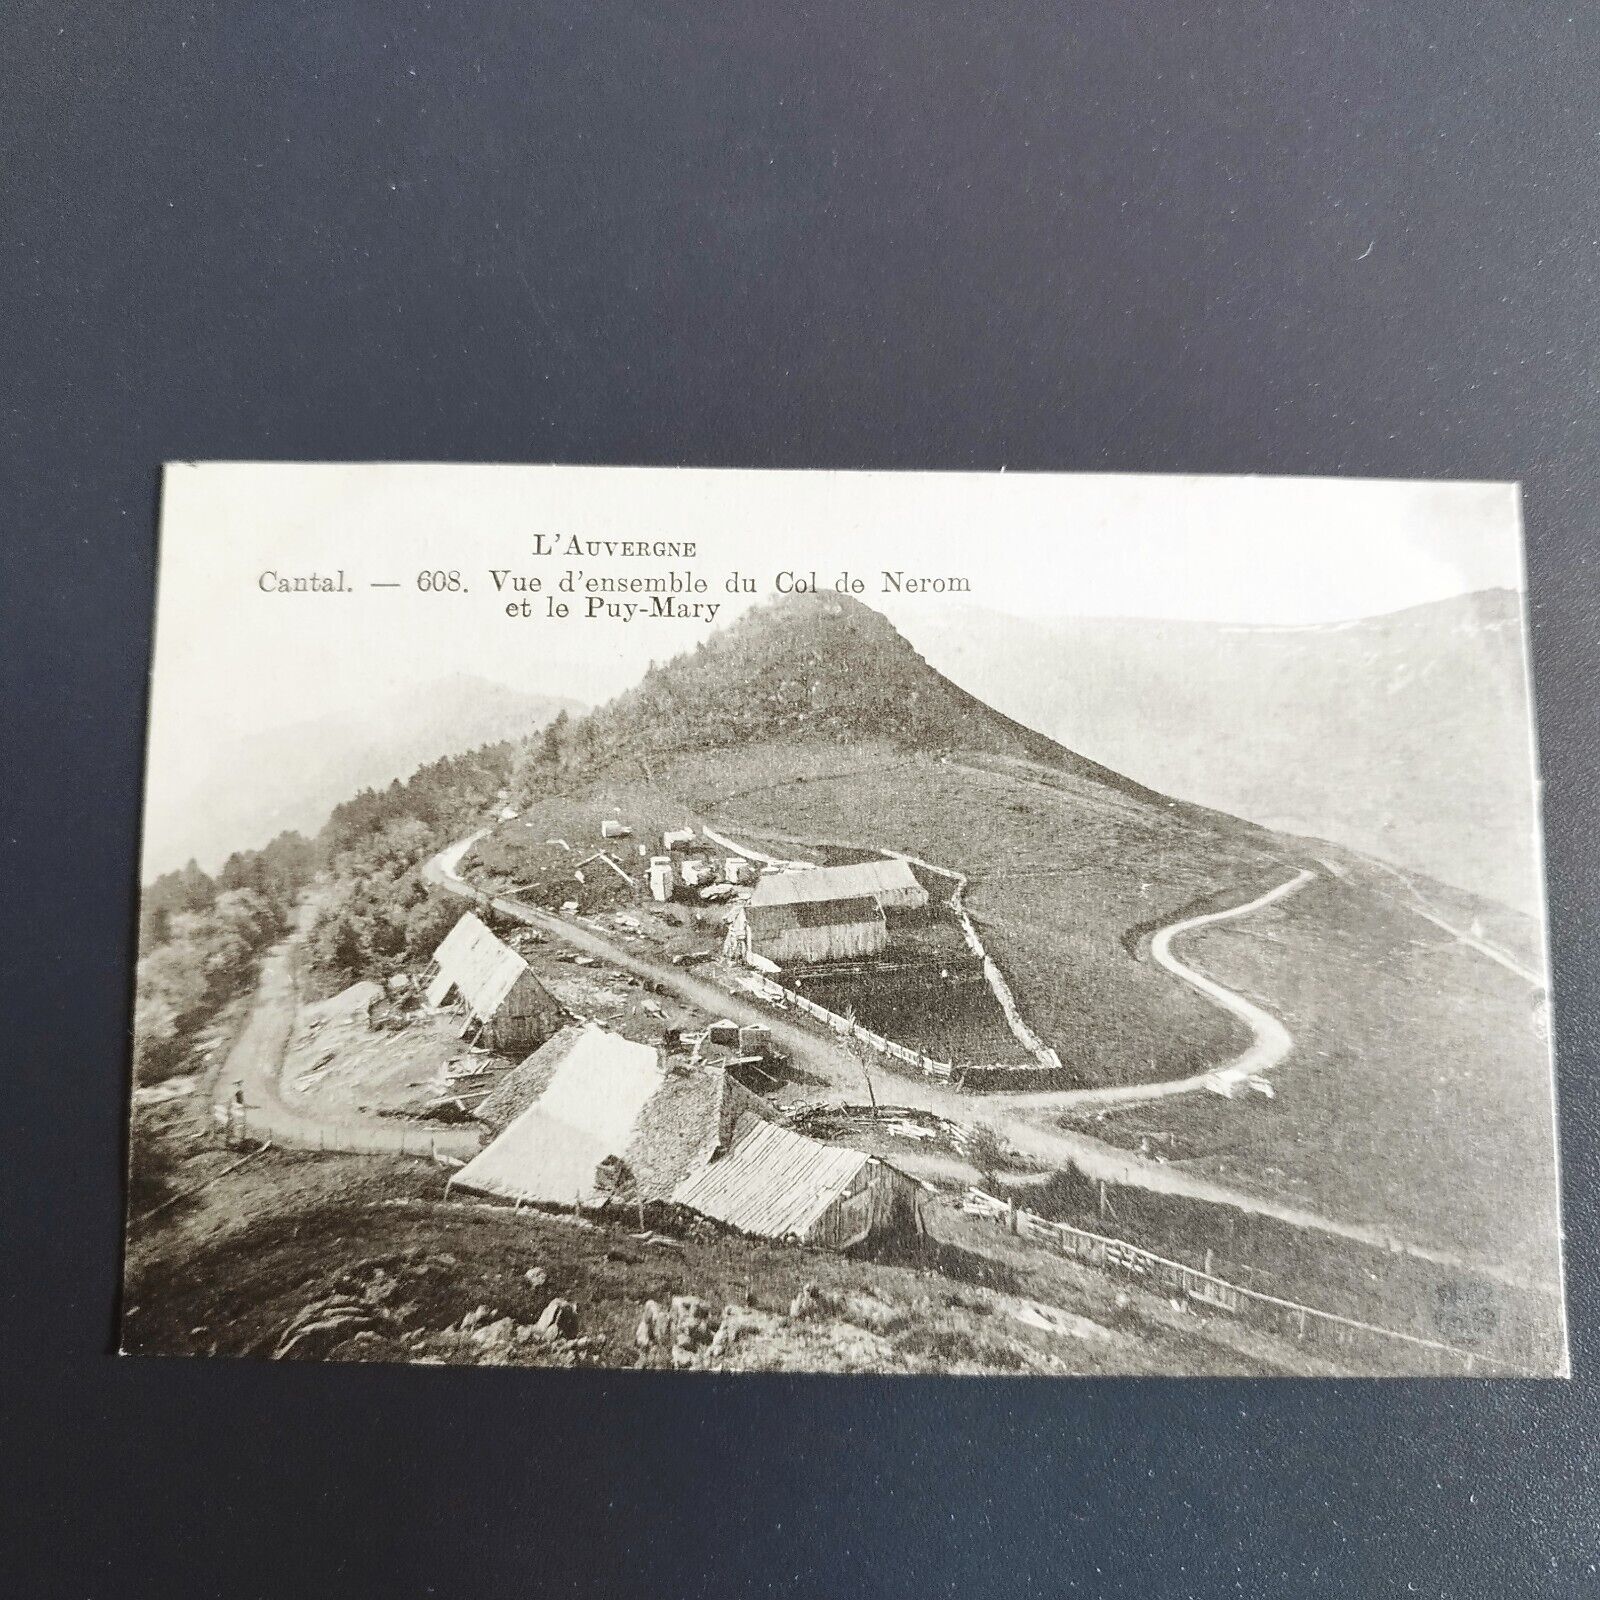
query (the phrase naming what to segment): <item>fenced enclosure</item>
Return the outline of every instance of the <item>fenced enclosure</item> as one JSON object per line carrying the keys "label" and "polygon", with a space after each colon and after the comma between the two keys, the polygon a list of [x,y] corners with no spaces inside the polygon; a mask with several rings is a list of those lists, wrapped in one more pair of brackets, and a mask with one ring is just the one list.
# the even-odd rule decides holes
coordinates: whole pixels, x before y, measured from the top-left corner
{"label": "fenced enclosure", "polygon": [[1018,1062],[1000,1063],[954,1063],[933,1058],[866,1028],[856,1022],[761,974],[747,972],[741,979],[751,991],[772,1004],[793,1006],[822,1023],[835,1033],[852,1037],[877,1052],[918,1070],[928,1077],[960,1086],[971,1075],[1004,1074],[1008,1076],[1057,1070]]}

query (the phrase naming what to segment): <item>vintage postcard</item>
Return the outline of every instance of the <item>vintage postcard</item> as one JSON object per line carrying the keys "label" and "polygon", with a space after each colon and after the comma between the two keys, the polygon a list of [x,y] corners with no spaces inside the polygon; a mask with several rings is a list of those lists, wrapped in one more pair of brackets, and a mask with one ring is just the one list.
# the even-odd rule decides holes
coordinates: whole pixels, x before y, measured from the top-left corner
{"label": "vintage postcard", "polygon": [[164,475],[139,937],[122,1346],[130,1352],[437,1363],[940,1374],[1561,1375],[1567,1371],[1538,803],[1518,493],[1513,485],[1266,479],[374,465],[182,464]]}

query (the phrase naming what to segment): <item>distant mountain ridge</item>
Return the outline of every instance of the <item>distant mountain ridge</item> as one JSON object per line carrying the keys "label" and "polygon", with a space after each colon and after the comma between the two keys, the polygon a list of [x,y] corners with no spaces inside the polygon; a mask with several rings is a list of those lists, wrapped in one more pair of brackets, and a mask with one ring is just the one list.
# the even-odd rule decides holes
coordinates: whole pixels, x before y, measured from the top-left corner
{"label": "distant mountain ridge", "polygon": [[439,758],[534,733],[564,710],[573,715],[586,709],[581,702],[561,697],[529,693],[465,673],[384,697],[360,712],[337,713],[245,737],[217,749],[208,772],[189,792],[149,811],[145,821],[144,878],[195,860],[212,871],[234,850],[258,847],[286,828],[313,834],[336,806],[364,788],[384,786]]}
{"label": "distant mountain ridge", "polygon": [[1159,790],[1284,831],[1322,836],[1528,912],[1537,910],[1536,793],[1531,777],[1521,595],[1494,588],[1384,615],[1329,624],[1280,626],[1142,619],[1004,617],[970,610],[932,612],[912,631],[931,665],[1010,714]]}

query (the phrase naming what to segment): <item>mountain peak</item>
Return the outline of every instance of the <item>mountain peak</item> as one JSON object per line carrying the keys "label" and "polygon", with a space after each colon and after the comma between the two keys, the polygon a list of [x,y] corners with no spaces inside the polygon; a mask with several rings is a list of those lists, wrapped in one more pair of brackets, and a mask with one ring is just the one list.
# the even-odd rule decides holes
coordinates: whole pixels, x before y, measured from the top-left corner
{"label": "mountain peak", "polygon": [[558,760],[562,767],[584,767],[675,752],[774,742],[885,743],[923,754],[966,753],[1040,763],[1131,794],[1167,801],[994,709],[935,670],[884,615],[854,597],[825,592],[783,596],[757,606],[686,654],[652,667],[636,687],[560,732]]}
{"label": "mountain peak", "polygon": [[638,689],[617,704],[626,715],[680,713],[688,706],[699,707],[706,739],[716,742],[796,735],[824,739],[879,738],[935,750],[969,742],[1022,754],[1028,741],[1045,742],[983,706],[932,668],[885,616],[853,597],[825,592],[783,596],[752,610],[693,652],[653,670]]}

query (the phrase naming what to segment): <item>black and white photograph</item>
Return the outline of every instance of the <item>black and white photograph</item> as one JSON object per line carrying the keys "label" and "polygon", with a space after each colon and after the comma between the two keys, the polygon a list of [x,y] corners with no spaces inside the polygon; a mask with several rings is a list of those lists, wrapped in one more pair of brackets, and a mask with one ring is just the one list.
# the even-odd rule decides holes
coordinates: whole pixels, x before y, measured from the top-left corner
{"label": "black and white photograph", "polygon": [[1292,478],[178,462],[164,471],[134,1003],[123,1352],[308,1361],[836,1374],[1559,1377],[1568,1373],[1541,846],[1519,490],[1515,484]]}
{"label": "black and white photograph", "polygon": [[920,1600],[1596,1600],[1600,1510],[1600,7],[1280,0],[1269,5],[649,4],[24,0],[0,8],[0,923],[4,928],[4,1590],[32,1600],[532,1600],[532,1596]]}

